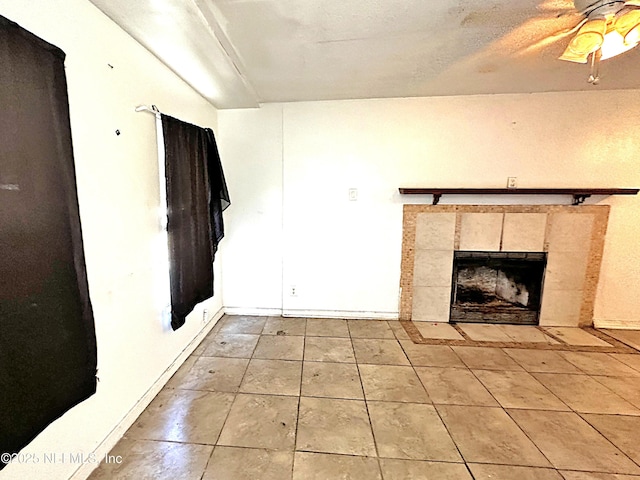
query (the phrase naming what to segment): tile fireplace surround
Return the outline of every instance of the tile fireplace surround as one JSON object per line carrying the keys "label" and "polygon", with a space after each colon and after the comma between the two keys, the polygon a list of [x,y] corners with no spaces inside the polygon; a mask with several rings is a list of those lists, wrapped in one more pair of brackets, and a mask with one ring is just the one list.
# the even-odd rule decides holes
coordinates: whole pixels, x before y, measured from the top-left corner
{"label": "tile fireplace surround", "polygon": [[401,279],[400,320],[448,322],[450,309],[454,251],[491,251],[548,252],[547,265],[544,279],[539,322],[541,326],[592,326],[594,303],[609,213],[609,205],[585,205],[575,206],[553,205],[404,205]]}

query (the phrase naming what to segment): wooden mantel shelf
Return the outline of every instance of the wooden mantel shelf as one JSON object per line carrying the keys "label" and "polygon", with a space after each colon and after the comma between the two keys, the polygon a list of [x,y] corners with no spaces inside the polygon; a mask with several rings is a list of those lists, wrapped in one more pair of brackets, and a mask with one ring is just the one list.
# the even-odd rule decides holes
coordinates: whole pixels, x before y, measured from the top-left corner
{"label": "wooden mantel shelf", "polygon": [[429,194],[433,195],[433,205],[437,205],[440,199],[443,194],[470,195],[569,195],[573,196],[573,205],[577,205],[582,204],[585,200],[593,195],[636,195],[640,189],[628,188],[404,188],[400,187],[399,193],[405,195],[418,195]]}

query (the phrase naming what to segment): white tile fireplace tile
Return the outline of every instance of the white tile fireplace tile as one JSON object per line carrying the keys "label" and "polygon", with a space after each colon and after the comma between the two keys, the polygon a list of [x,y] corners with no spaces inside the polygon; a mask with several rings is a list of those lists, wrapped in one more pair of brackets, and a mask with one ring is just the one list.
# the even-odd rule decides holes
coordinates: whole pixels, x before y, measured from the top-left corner
{"label": "white tile fireplace tile", "polygon": [[417,215],[416,225],[415,249],[453,250],[455,233],[456,217],[456,213],[421,213]]}
{"label": "white tile fireplace tile", "polygon": [[582,290],[584,285],[588,262],[588,251],[551,251],[548,256],[544,285],[545,289],[560,290]]}
{"label": "white tile fireplace tile", "polygon": [[505,213],[502,243],[502,251],[542,252],[544,247],[545,232],[547,217],[547,213]]}
{"label": "white tile fireplace tile", "polygon": [[452,274],[453,250],[446,251],[442,250],[416,250],[414,260],[414,286],[429,286],[450,287],[452,282]]}
{"label": "white tile fireplace tile", "polygon": [[460,250],[496,251],[500,251],[500,242],[502,231],[503,213],[463,213],[461,222],[460,243]]}
{"label": "white tile fireplace tile", "polygon": [[419,321],[425,321],[448,322],[450,309],[451,291],[451,287],[414,287],[413,298],[412,320]]}
{"label": "white tile fireplace tile", "polygon": [[562,213],[552,213],[550,216],[550,227],[547,240],[550,252],[560,251],[564,252],[571,251],[577,251],[588,252],[590,248],[594,218],[594,214]]}
{"label": "white tile fireplace tile", "polygon": [[582,290],[557,290],[545,287],[543,294],[539,322],[540,326],[563,326],[574,327],[579,324],[580,312],[583,296]]}

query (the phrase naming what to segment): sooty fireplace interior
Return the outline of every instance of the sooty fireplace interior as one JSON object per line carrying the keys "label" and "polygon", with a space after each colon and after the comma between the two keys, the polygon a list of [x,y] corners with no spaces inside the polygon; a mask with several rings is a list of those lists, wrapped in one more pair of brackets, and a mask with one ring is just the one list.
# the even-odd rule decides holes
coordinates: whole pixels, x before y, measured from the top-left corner
{"label": "sooty fireplace interior", "polygon": [[492,252],[454,251],[452,295],[450,318],[452,322],[501,323],[538,325],[543,281],[546,264],[546,252]]}

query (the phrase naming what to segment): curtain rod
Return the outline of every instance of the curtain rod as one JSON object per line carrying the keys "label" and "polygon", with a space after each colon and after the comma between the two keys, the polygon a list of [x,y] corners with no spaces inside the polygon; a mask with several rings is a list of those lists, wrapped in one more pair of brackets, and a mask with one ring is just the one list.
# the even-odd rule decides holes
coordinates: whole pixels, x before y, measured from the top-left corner
{"label": "curtain rod", "polygon": [[152,104],[151,107],[144,105],[139,105],[135,107],[135,111],[138,112],[147,112],[155,114],[157,116],[161,114],[161,113],[157,107],[157,106]]}

